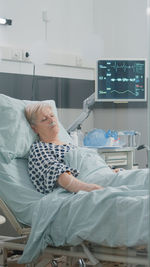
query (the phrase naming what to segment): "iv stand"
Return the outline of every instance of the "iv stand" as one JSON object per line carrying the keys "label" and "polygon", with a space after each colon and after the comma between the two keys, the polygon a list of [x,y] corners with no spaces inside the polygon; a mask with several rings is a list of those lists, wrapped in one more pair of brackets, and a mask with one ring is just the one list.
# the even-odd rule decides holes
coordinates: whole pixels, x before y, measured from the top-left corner
{"label": "iv stand", "polygon": [[69,133],[77,129],[79,125],[81,125],[84,121],[89,115],[91,111],[93,104],[94,106],[95,100],[95,93],[94,93],[91,95],[83,101],[83,111],[81,113],[73,123],[68,127],[67,132]]}

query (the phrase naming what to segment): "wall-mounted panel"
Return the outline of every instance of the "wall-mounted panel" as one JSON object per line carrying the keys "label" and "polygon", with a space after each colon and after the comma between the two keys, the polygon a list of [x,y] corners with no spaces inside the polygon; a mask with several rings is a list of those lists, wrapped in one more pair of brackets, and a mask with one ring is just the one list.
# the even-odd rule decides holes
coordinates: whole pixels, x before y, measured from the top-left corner
{"label": "wall-mounted panel", "polygon": [[90,80],[75,79],[67,78],[48,77],[44,76],[35,76],[19,74],[9,73],[0,73],[0,93],[5,94],[12,97],[20,99],[35,100],[39,100],[54,99],[58,108],[82,108],[83,102],[87,97],[93,93],[94,89],[94,81]]}

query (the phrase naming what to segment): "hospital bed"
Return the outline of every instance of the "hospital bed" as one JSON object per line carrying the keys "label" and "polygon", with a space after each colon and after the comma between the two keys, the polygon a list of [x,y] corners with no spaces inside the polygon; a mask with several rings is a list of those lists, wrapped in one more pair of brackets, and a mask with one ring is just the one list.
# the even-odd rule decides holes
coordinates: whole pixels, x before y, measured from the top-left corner
{"label": "hospital bed", "polygon": [[[103,246],[97,246],[96,244],[92,244],[84,241],[81,245],[73,247],[74,246],[55,247],[49,246],[43,253],[41,258],[36,261],[38,262],[31,263],[26,266],[31,267],[35,267],[33,266],[42,267],[47,266],[47,264],[51,262],[52,266],[57,266],[57,263],[61,262],[64,264],[61,266],[73,266],[77,261],[79,264],[79,266],[86,266],[85,263],[86,262],[93,266],[104,266],[100,263],[108,264],[110,262],[115,262],[115,266],[119,266],[117,262],[125,263],[129,263],[133,266],[137,266],[135,264],[141,265],[148,266],[147,252],[145,247],[127,248],[124,247],[120,248],[110,248]],[[27,240],[30,233],[30,227],[20,224],[4,202],[0,199],[0,207],[3,211],[5,215],[12,225],[18,234],[18,237],[1,237],[0,246],[3,251],[1,262],[1,266],[7,266],[7,263],[9,251],[15,250],[16,251],[23,251]]]}
{"label": "hospital bed", "polygon": [[[0,119],[1,123],[0,130],[0,138],[1,142],[0,147],[0,206],[5,216],[10,222],[18,234],[18,237],[0,237],[0,247],[2,250],[2,261],[1,265],[7,266],[9,251],[22,251],[24,256],[23,261],[28,266],[45,267],[50,261],[53,266],[57,266],[57,262],[63,261],[62,266],[73,266],[77,261],[80,266],[107,266],[106,263],[111,262],[138,265],[149,266],[149,261],[147,253],[148,235],[148,211],[145,202],[142,209],[144,216],[141,225],[138,225],[139,235],[134,234],[135,227],[133,225],[131,231],[133,233],[134,243],[130,237],[130,227],[128,230],[129,241],[120,241],[119,233],[121,233],[121,238],[126,235],[121,230],[130,226],[121,220],[122,217],[110,217],[110,211],[113,207],[113,201],[115,201],[115,205],[119,205],[122,195],[126,197],[127,193],[127,189],[123,187],[116,190],[110,188],[103,193],[99,198],[95,198],[98,193],[96,191],[88,195],[81,192],[78,194],[69,194],[62,189],[59,189],[52,193],[45,196],[37,192],[31,183],[28,177],[27,166],[27,158],[30,145],[32,144],[36,137],[25,120],[23,111],[25,106],[31,101],[17,100],[4,95],[0,95]],[[79,198],[82,199],[89,223],[87,230],[85,229],[86,225],[80,228],[73,228],[77,223],[81,224],[83,220],[81,212],[81,206],[76,212],[76,208],[73,213],[77,212],[76,217],[66,225],[61,225],[61,218],[70,213],[73,206],[77,207]],[[101,201],[101,209],[104,201],[106,207],[108,202],[110,192],[114,196],[111,200],[111,206],[107,207],[108,213],[104,210],[102,216],[100,213],[97,219],[105,217],[101,225],[97,225],[94,219],[95,225],[91,226],[91,218],[98,212],[87,208],[93,200]],[[115,236],[115,242],[113,239],[113,231],[109,232],[109,228],[105,229],[105,224],[107,228],[106,218],[111,221],[116,220],[114,226],[117,230]],[[60,138],[65,142],[71,142],[71,139],[61,124],[59,122],[60,130]],[[138,207],[138,211],[132,218],[132,210],[129,205],[127,216],[130,214],[130,221],[134,220],[134,216],[138,221],[141,212]],[[100,162],[102,170],[106,168],[107,178],[112,175],[104,164],[102,159]],[[57,111],[53,100],[48,101],[52,107],[57,116]],[[138,182],[138,172],[127,173],[130,178],[135,175]],[[75,156],[73,153],[70,158],[66,158],[66,161],[70,160],[74,163]],[[47,201],[54,204],[54,208],[52,211],[50,205],[46,205]],[[141,171],[140,175],[143,181],[146,173]],[[44,223],[47,221],[47,215],[53,219],[47,224]],[[119,219],[121,224],[125,223],[124,228],[119,229]],[[56,227],[57,236],[51,234]],[[97,231],[99,227],[102,228],[99,236]],[[45,228],[41,234],[40,232],[44,224]],[[75,224],[69,229],[71,223]],[[116,203],[116,195],[119,199]],[[126,203],[122,202],[125,208]],[[42,208],[46,206],[46,211]],[[91,151],[91,160],[93,155]],[[87,235],[90,230],[90,236]],[[70,237],[70,231],[73,235]],[[145,199],[145,195],[141,196]],[[100,200],[102,196],[103,202]],[[60,235],[64,233],[64,237]],[[107,180],[104,176],[104,181]],[[81,232],[76,233],[76,230]],[[40,216],[42,210],[42,215]]]}

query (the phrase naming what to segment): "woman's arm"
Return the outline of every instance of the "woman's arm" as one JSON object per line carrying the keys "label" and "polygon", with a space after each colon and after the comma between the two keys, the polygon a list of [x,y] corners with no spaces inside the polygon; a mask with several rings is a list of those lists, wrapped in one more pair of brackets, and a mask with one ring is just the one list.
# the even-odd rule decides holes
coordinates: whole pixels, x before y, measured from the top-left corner
{"label": "woman's arm", "polygon": [[75,192],[75,193],[81,190],[89,192],[95,190],[102,189],[104,188],[96,184],[90,184],[83,182],[79,180],[69,173],[65,172],[61,174],[58,179],[58,184],[67,190],[71,192]]}

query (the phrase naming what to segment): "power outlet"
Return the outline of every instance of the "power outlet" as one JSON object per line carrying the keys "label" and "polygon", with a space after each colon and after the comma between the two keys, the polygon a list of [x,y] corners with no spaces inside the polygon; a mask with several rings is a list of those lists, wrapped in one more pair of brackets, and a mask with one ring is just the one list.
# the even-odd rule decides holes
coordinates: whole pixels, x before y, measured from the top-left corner
{"label": "power outlet", "polygon": [[11,54],[11,59],[17,61],[21,61],[22,59],[21,50],[19,49],[12,49]]}
{"label": "power outlet", "polygon": [[22,61],[29,62],[30,60],[30,54],[27,50],[23,50],[22,53]]}

